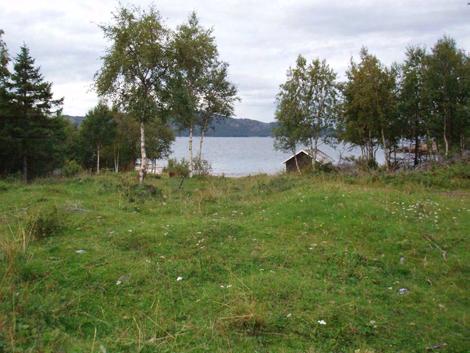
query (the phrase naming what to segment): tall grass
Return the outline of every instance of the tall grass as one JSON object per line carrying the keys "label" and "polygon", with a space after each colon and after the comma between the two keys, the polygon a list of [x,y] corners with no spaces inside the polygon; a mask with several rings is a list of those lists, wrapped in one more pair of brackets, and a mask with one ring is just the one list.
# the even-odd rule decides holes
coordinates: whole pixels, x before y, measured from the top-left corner
{"label": "tall grass", "polygon": [[[0,311],[0,343],[2,339],[8,344],[11,352],[15,352],[16,343],[17,321],[17,302],[16,279],[21,267],[27,260],[27,254],[30,243],[32,239],[32,233],[33,229],[32,224],[25,226],[21,223],[14,226],[8,225],[8,231],[0,235],[0,274],[1,278],[0,283],[0,301],[4,303],[9,303],[9,311]],[[0,345],[0,351],[4,350]]]}

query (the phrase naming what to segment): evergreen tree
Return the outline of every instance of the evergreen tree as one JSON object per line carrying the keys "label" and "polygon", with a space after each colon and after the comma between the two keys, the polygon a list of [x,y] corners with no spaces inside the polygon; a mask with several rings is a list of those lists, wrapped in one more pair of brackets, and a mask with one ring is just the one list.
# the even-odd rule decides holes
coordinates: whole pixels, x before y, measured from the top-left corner
{"label": "evergreen tree", "polygon": [[0,173],[8,173],[11,171],[12,165],[11,161],[15,153],[12,137],[11,104],[8,88],[10,73],[8,69],[9,57],[6,44],[2,38],[4,32],[0,29]]}
{"label": "evergreen tree", "polygon": [[34,66],[35,61],[31,56],[28,48],[24,44],[14,61],[14,68],[9,85],[11,100],[14,113],[12,135],[16,152],[15,153],[13,163],[17,170],[20,164],[24,180],[28,181],[29,177],[46,173],[59,166],[58,164],[63,158],[60,143],[64,138],[64,125],[59,115],[63,99],[55,100],[51,89],[52,84],[45,81],[39,69]]}

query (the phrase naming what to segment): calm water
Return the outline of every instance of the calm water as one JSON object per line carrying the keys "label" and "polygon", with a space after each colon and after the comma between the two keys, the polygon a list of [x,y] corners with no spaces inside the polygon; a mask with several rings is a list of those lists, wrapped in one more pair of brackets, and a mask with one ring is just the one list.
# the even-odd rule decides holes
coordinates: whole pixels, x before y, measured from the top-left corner
{"label": "calm water", "polygon": [[[204,139],[203,154],[203,158],[211,162],[213,174],[224,174],[228,176],[243,176],[261,173],[274,174],[285,169],[282,162],[292,155],[289,153],[285,153],[275,150],[273,146],[273,139],[269,137],[208,137]],[[170,158],[175,158],[179,159],[184,158],[188,160],[188,137],[177,137],[172,147],[173,152]],[[335,149],[323,144],[318,148],[327,154],[337,162],[341,153],[344,157],[348,155],[359,155],[359,150],[348,151],[343,144]],[[193,140],[194,155],[196,156],[199,149],[199,139],[198,137]]]}

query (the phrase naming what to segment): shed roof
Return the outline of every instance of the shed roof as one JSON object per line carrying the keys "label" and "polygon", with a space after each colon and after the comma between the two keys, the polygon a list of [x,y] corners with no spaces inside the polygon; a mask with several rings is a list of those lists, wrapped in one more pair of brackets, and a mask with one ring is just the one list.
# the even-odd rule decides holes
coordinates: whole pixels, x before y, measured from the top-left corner
{"label": "shed roof", "polygon": [[[329,156],[325,153],[318,149],[317,150],[317,161],[320,161],[325,162],[323,161],[331,162],[331,164],[334,160]],[[288,162],[290,160],[302,153],[307,155],[308,156],[313,159],[313,157],[310,152],[304,149],[301,149],[301,150],[284,161],[283,162],[284,164]]]}

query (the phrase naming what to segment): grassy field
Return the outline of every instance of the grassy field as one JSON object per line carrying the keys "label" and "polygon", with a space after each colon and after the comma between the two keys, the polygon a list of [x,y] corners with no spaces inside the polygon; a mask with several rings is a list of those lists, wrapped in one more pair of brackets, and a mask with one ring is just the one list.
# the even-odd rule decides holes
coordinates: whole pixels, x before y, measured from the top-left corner
{"label": "grassy field", "polygon": [[442,173],[404,177],[331,177],[261,176],[233,179],[220,177],[186,180],[180,189],[178,179],[149,179],[147,188],[136,187],[134,175],[89,177],[61,180],[41,180],[26,186],[17,182],[0,182],[0,352],[309,352],[467,352],[470,346],[469,333],[470,203],[469,166],[464,166],[463,176]]}

